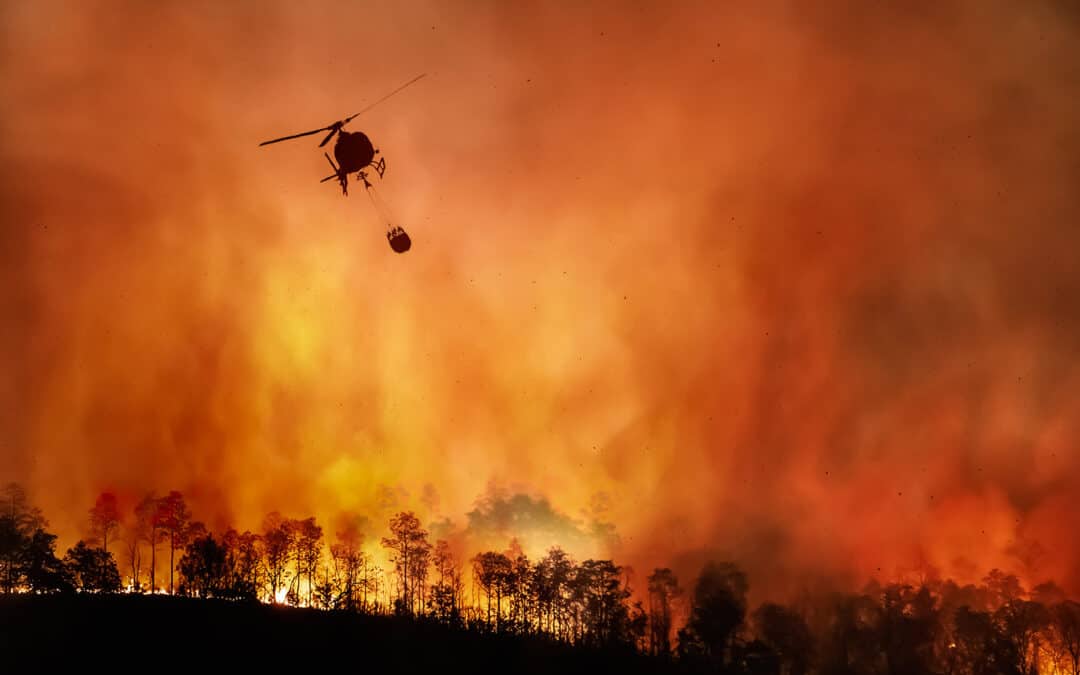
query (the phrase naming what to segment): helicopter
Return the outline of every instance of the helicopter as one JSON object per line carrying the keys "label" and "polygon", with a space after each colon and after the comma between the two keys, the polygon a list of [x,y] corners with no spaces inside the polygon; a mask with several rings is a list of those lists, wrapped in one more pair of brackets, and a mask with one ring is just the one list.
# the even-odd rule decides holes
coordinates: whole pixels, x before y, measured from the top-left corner
{"label": "helicopter", "polygon": [[[386,162],[384,157],[375,158],[380,152],[373,144],[367,135],[359,131],[345,131],[344,126],[358,116],[368,111],[424,77],[427,73],[422,73],[358,112],[321,128],[277,138],[259,143],[260,147],[324,132],[328,132],[319,144],[320,149],[336,136],[333,152],[336,164],[327,152],[322,153],[335,173],[320,180],[320,184],[337,178],[344,196],[348,196],[348,177],[352,172],[362,182],[381,214],[386,217],[385,207],[380,208],[373,191],[373,186],[368,179],[370,168],[381,180],[386,170]],[[393,249],[400,254],[406,251],[412,244],[401,226],[392,226],[388,229],[387,236]]]}

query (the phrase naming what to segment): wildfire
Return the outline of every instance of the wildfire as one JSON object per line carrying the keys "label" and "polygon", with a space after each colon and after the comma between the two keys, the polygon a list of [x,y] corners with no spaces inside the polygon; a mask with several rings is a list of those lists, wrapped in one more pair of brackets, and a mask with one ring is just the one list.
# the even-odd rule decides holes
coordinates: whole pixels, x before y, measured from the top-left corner
{"label": "wildfire", "polygon": [[[512,3],[419,8],[404,21],[394,6],[334,9],[334,21],[290,3],[273,3],[253,21],[248,9],[196,11],[182,4],[63,8],[30,3],[4,9],[0,207],[0,480],[26,483],[65,547],[85,537],[87,508],[102,490],[117,493],[127,519],[139,499],[177,489],[210,532],[257,530],[272,510],[331,524],[343,513],[366,517],[373,538],[394,514],[409,510],[464,559],[517,542],[534,560],[556,544],[578,559],[615,559],[639,572],[670,565],[687,578],[707,559],[731,559],[753,572],[753,598],[791,598],[808,585],[850,589],[903,570],[977,583],[989,568],[1015,569],[1028,587],[1052,577],[1070,594],[1080,593],[1080,551],[1071,528],[1080,516],[1080,382],[1075,373],[1080,257],[1074,140],[1078,98],[1066,87],[1077,59],[1073,22],[1039,3],[999,3],[968,22],[970,8],[941,6],[925,17],[876,3],[839,13],[808,3],[707,4],[540,8]],[[257,142],[303,121],[359,105],[418,71],[432,74],[402,102],[354,120],[388,159],[383,190],[414,241],[407,255],[390,255],[368,204],[319,185],[322,157],[255,154]],[[399,26],[364,38],[390,67],[342,72],[324,67],[361,26]]]}

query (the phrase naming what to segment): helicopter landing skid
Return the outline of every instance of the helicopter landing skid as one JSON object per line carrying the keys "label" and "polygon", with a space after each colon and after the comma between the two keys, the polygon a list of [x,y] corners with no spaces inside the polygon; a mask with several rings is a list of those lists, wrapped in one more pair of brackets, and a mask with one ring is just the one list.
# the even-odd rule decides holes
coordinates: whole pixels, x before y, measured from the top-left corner
{"label": "helicopter landing skid", "polygon": [[368,180],[368,173],[366,169],[369,167],[374,170],[380,179],[382,178],[386,168],[386,163],[384,158],[380,158],[377,162],[370,163],[365,169],[358,172],[356,177],[361,180],[368,189],[373,186]]}

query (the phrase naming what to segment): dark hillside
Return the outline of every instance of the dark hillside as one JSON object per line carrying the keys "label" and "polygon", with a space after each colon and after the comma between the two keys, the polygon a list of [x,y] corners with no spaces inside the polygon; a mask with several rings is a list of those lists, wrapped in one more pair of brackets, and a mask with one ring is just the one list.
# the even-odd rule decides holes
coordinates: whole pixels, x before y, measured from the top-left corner
{"label": "dark hillside", "polygon": [[21,595],[0,597],[0,672],[55,672],[70,664],[116,672],[129,670],[217,672],[225,666],[242,672],[291,670],[302,673],[331,667],[340,672],[454,673],[664,673],[663,665],[636,654],[576,648],[538,638],[488,635],[451,628],[423,620],[270,606],[254,603],[129,595],[100,596],[84,595]]}

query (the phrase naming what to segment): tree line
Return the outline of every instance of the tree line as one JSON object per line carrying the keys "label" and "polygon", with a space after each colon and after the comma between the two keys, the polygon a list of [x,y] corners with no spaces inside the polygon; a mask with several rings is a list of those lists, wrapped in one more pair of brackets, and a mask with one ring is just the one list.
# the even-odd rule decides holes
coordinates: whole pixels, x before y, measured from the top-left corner
{"label": "tree line", "polygon": [[[17,484],[0,490],[0,589],[5,593],[86,593],[147,592],[315,607],[327,610],[410,616],[473,631],[531,636],[595,648],[636,650],[691,672],[850,675],[1080,675],[1080,607],[1050,581],[1026,591],[1015,576],[993,569],[978,586],[930,577],[915,583],[870,584],[859,593],[807,592],[789,604],[765,603],[751,610],[748,606],[749,579],[735,563],[708,563],[687,590],[670,568],[654,568],[640,589],[634,587],[632,571],[609,560],[576,560],[557,545],[533,561],[514,540],[505,551],[485,551],[461,561],[447,540],[433,541],[414,512],[397,513],[379,542],[391,564],[385,571],[363,550],[364,534],[357,522],[346,522],[329,541],[315,518],[293,519],[269,513],[258,532],[229,530],[216,534],[194,519],[179,491],[145,498],[124,515],[114,494],[102,493],[87,513],[89,534],[59,558],[45,519]],[[168,568],[167,580],[157,578],[159,555]],[[111,548],[121,552],[127,585]]]}

